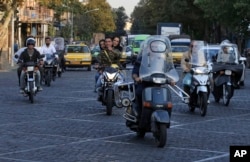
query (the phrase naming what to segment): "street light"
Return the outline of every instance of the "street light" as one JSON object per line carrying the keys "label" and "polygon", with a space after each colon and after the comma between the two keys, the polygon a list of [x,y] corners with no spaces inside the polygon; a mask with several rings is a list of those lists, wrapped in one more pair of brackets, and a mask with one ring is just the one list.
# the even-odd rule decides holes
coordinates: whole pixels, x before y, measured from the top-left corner
{"label": "street light", "polygon": [[[72,17],[71,23],[72,21],[71,28],[71,40],[70,40],[72,44],[73,38],[73,24],[74,26],[73,19],[73,13],[71,10],[71,17],[72,15],[71,19]],[[83,14],[89,13],[90,12],[97,11],[100,9],[98,8],[94,8],[96,9],[89,10],[84,12]]]}

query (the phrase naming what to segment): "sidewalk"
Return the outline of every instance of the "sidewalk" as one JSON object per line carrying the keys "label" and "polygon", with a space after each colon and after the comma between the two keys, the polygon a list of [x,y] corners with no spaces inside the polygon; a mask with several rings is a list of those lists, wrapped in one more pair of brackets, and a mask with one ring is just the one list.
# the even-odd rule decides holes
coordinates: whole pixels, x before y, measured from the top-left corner
{"label": "sidewalk", "polygon": [[8,55],[7,51],[0,51],[0,72],[7,72],[13,70],[17,68],[17,66],[15,63],[14,66],[11,66],[11,63],[9,63]]}

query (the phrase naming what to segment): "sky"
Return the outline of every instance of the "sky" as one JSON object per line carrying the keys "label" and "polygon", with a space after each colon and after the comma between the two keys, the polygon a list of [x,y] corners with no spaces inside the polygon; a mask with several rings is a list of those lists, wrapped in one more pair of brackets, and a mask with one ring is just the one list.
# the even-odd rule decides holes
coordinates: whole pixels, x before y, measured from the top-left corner
{"label": "sky", "polygon": [[110,5],[112,8],[117,8],[123,6],[125,9],[125,11],[128,17],[130,17],[130,15],[133,11],[135,6],[137,5],[140,0],[107,0],[107,1]]}

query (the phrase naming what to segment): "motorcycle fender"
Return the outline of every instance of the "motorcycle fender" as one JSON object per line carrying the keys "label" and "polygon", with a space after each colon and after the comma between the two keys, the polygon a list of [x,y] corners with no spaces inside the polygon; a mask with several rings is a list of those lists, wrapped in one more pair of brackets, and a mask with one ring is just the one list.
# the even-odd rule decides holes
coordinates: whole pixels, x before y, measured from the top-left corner
{"label": "motorcycle fender", "polygon": [[153,112],[151,116],[151,131],[153,132],[157,131],[157,123],[163,123],[169,125],[170,123],[170,117],[168,112],[164,110],[157,110]]}
{"label": "motorcycle fender", "polygon": [[197,89],[197,94],[200,92],[208,92],[207,87],[205,86],[198,86]]}
{"label": "motorcycle fender", "polygon": [[113,88],[109,87],[108,87],[106,88],[105,88],[104,92],[104,96],[102,97],[106,98],[108,90],[110,90],[114,91]]}

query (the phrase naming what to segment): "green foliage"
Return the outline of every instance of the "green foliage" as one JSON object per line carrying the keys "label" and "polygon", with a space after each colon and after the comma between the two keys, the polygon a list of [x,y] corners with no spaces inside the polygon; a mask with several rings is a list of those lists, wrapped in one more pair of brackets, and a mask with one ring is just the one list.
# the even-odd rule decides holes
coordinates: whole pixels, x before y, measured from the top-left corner
{"label": "green foliage", "polygon": [[214,0],[140,0],[139,4],[135,8],[131,16],[133,24],[132,26],[131,33],[134,34],[141,33],[156,34],[157,22],[177,22],[182,23],[183,27],[183,32],[190,35],[194,39],[204,39],[208,41],[219,42],[223,36],[229,37],[241,35],[247,35],[247,28],[250,21],[250,12],[248,11],[250,7],[250,0],[220,0],[222,1]]}
{"label": "green foliage", "polygon": [[116,28],[115,33],[118,35],[125,35],[126,33],[126,31],[124,30],[128,17],[125,12],[125,8],[124,7],[120,7],[116,9],[113,9],[114,20],[115,22]]}
{"label": "green foliage", "polygon": [[92,0],[86,5],[86,9],[89,10],[97,8],[99,8],[99,11],[88,13],[89,16],[90,14],[90,22],[93,23],[94,30],[93,28],[92,31],[99,32],[113,32],[115,29],[115,23],[113,18],[111,6],[105,1],[107,0]]}

